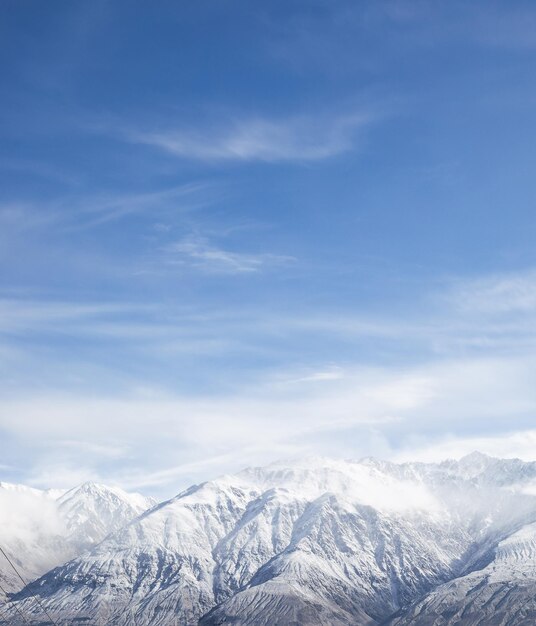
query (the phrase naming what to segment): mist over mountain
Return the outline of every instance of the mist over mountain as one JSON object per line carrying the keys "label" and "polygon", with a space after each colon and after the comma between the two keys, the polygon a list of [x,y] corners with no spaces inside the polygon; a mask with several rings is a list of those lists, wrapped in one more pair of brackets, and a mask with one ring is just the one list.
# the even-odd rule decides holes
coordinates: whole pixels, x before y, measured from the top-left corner
{"label": "mist over mountain", "polygon": [[[43,490],[2,482],[0,486],[0,544],[6,555],[0,555],[0,582],[6,591],[15,591],[24,586],[22,580],[29,582],[56,566],[73,558],[101,541],[111,532],[120,528],[151,506],[155,501],[138,494],[130,494],[118,488],[88,482],[69,490]],[[20,578],[6,559],[13,561],[19,573]]]}
{"label": "mist over mountain", "polygon": [[[372,459],[345,461],[317,458],[253,468],[191,487],[161,504],[116,489],[88,483],[61,495],[14,486],[2,486],[7,493],[19,493],[54,510],[53,523],[45,526],[38,512],[26,525],[34,531],[4,544],[27,577],[37,579],[21,589],[11,580],[7,563],[2,578],[15,592],[1,613],[0,624],[47,623],[44,610],[60,625],[73,623],[153,626],[184,625],[299,625],[438,626],[446,624],[514,626],[533,624],[536,616],[536,464],[473,453],[455,462],[398,464]],[[51,567],[45,572],[46,559],[33,548],[41,544]]]}

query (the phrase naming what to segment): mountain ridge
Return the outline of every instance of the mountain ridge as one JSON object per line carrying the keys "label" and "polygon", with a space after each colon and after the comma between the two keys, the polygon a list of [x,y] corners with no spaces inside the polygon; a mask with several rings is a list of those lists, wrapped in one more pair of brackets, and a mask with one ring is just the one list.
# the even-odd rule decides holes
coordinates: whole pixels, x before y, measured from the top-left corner
{"label": "mountain ridge", "polygon": [[[450,623],[468,626],[484,624],[480,616],[495,619],[500,611],[488,612],[486,602],[507,607],[497,623],[504,626],[524,625],[528,609],[520,613],[519,603],[536,591],[536,569],[531,565],[536,552],[536,497],[531,491],[536,479],[536,463],[498,459],[477,453],[458,460],[438,463],[396,463],[369,458],[358,461],[342,461],[325,458],[304,459],[256,467],[198,484],[120,524],[88,550],[42,576],[14,595],[8,607],[9,620],[0,624],[17,624],[16,607],[39,623],[39,610],[32,598],[36,595],[59,624],[70,624],[74,618],[116,626],[218,625],[231,623],[236,626],[302,625],[433,626]],[[479,591],[490,576],[496,589],[487,599]],[[507,604],[506,586],[517,603]]]}

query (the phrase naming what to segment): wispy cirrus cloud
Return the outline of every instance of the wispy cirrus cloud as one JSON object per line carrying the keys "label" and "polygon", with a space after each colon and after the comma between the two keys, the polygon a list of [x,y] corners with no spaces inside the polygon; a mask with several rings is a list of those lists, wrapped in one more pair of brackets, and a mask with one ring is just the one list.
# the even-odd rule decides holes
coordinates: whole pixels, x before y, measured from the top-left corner
{"label": "wispy cirrus cloud", "polygon": [[33,204],[25,203],[5,203],[0,205],[0,236],[12,235],[14,233],[24,233],[28,231],[42,228],[46,228],[57,223],[60,218],[60,213],[56,207],[39,207]]}
{"label": "wispy cirrus cloud", "polygon": [[271,267],[285,265],[294,262],[295,258],[291,256],[268,253],[251,253],[235,251],[214,245],[207,238],[196,236],[188,236],[181,240],[168,245],[164,249],[164,262],[173,266],[193,268],[208,273],[235,274],[244,274],[257,272]]}
{"label": "wispy cirrus cloud", "polygon": [[525,271],[504,273],[458,281],[446,295],[447,299],[457,308],[464,312],[486,313],[491,314],[526,313],[536,313],[536,270],[530,269]]}
{"label": "wispy cirrus cloud", "polygon": [[205,161],[259,161],[270,162],[293,161],[316,161],[332,157],[351,150],[355,147],[359,131],[369,125],[373,118],[370,114],[361,113],[331,118],[301,116],[279,120],[257,117],[231,121],[225,124],[194,130],[186,127],[152,131],[129,131],[124,135],[130,142],[154,146],[178,157]]}
{"label": "wispy cirrus cloud", "polygon": [[98,226],[107,222],[130,217],[134,214],[138,214],[150,211],[164,210],[172,207],[176,209],[182,207],[186,208],[204,206],[207,201],[205,192],[209,189],[210,185],[206,183],[199,183],[193,182],[169,188],[134,194],[130,193],[118,194],[87,199],[78,205],[78,220],[80,227],[87,227]]}
{"label": "wispy cirrus cloud", "polygon": [[[299,341],[309,338],[329,337],[331,343],[368,339],[384,345],[412,346],[412,352],[448,355],[460,349],[478,352],[509,349],[513,351],[532,350],[536,342],[536,271],[530,269],[519,272],[453,280],[422,295],[418,311],[404,315],[323,309],[303,311],[294,304],[286,309],[260,310],[253,306],[223,312],[216,307],[184,307],[160,303],[108,298],[103,300],[55,298],[37,293],[21,294],[9,291],[0,295],[0,331],[4,336],[24,332],[75,333],[79,336],[126,340],[130,343],[161,340],[192,340],[220,344],[219,339],[240,336],[242,341],[247,337],[254,343],[273,342],[273,337],[284,335]],[[297,262],[296,257],[264,252],[246,252],[229,245],[222,245],[205,236],[193,234],[162,247],[163,257],[157,263],[212,274],[253,274],[279,267],[291,266]],[[334,378],[341,374],[337,362],[331,362],[320,377]],[[310,372],[299,376],[309,378]]]}
{"label": "wispy cirrus cloud", "polygon": [[75,303],[77,302],[28,299],[0,298],[0,332],[7,333],[22,330],[56,328],[58,324],[63,325],[73,323],[78,324],[83,321],[99,319],[105,317],[143,310],[144,307],[106,302]]}
{"label": "wispy cirrus cloud", "polygon": [[211,195],[214,187],[208,182],[191,182],[177,186],[147,191],[72,196],[44,202],[8,203],[0,205],[0,226],[10,232],[25,232],[31,230],[45,229],[52,226],[69,232],[94,228],[124,219],[150,214],[153,220],[164,214],[184,212],[207,206],[211,203]]}

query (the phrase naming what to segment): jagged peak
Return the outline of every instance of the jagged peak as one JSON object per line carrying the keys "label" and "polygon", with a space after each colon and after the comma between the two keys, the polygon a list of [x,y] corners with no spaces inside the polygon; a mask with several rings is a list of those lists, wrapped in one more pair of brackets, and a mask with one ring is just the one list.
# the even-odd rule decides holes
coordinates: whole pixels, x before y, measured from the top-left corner
{"label": "jagged peak", "polygon": [[491,460],[497,460],[497,458],[477,450],[475,450],[463,456],[459,461],[461,463],[479,463],[488,462]]}
{"label": "jagged peak", "polygon": [[135,492],[128,492],[119,487],[107,485],[91,481],[87,481],[68,491],[58,498],[58,502],[63,505],[69,502],[80,498],[84,499],[108,501],[112,499],[123,503],[139,511],[140,513],[156,503],[154,499]]}

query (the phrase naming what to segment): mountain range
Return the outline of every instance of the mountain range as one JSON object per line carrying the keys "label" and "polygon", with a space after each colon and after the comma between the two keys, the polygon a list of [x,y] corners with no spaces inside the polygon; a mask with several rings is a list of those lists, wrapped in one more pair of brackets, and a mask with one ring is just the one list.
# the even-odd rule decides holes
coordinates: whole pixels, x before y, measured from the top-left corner
{"label": "mountain range", "polygon": [[29,584],[23,585],[3,557],[0,575],[10,599],[0,609],[0,624],[73,624],[127,626],[321,626],[527,626],[536,624],[536,464],[473,453],[455,462],[398,464],[369,458],[358,461],[309,459],[253,468],[191,487],[162,503],[111,487],[88,483],[65,493],[1,484],[0,503],[6,517],[25,519],[19,530],[2,523],[1,544]]}

